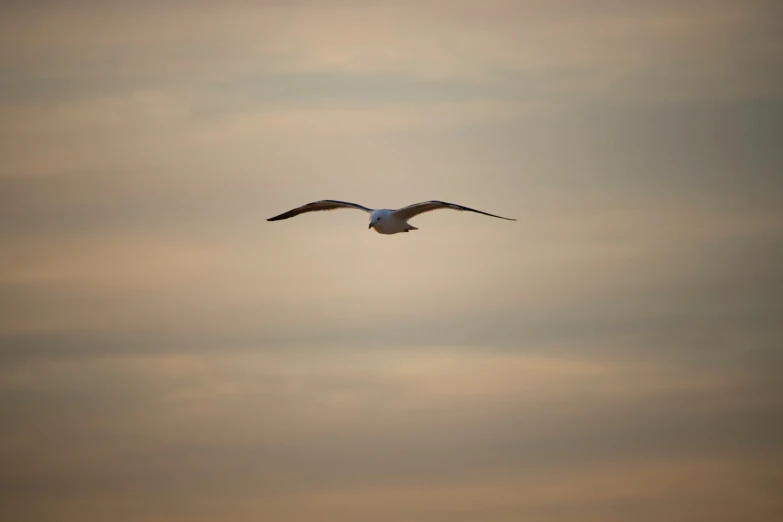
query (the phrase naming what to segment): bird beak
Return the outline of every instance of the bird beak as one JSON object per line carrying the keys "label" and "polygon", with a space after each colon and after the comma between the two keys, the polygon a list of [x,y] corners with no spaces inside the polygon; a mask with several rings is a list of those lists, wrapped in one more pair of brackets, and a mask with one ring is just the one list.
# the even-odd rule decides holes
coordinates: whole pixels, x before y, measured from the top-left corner
{"label": "bird beak", "polygon": [[369,229],[373,228],[373,224],[372,221],[369,225],[368,229]]}

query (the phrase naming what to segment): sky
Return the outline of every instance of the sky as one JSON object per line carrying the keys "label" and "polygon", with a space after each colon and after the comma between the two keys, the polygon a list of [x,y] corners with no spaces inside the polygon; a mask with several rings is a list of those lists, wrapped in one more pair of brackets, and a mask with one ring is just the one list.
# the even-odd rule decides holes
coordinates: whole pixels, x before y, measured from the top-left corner
{"label": "sky", "polygon": [[[783,516],[783,302],[783,11],[775,1],[379,0],[59,2],[37,1],[0,3],[0,516],[3,520],[156,522],[257,521],[769,521]],[[385,237],[367,229],[367,215],[348,209],[270,223],[267,218],[318,199],[338,199],[376,208],[395,208],[435,198],[518,219],[511,223],[469,213],[434,211],[415,218],[416,232]]]}

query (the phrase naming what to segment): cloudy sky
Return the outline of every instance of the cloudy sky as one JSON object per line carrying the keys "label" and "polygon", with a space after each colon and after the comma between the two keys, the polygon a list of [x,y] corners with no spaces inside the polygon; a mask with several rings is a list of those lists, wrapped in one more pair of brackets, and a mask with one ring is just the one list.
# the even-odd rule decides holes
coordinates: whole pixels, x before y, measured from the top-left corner
{"label": "cloudy sky", "polygon": [[[470,0],[189,2],[39,1],[0,3],[0,519],[19,521],[533,521],[769,521],[783,514],[783,303],[783,13],[777,1]],[[324,197],[391,209],[427,199],[446,200],[519,219],[516,223],[445,211],[419,216],[415,233],[384,237],[368,230],[366,214],[346,210],[269,223],[265,218]]]}

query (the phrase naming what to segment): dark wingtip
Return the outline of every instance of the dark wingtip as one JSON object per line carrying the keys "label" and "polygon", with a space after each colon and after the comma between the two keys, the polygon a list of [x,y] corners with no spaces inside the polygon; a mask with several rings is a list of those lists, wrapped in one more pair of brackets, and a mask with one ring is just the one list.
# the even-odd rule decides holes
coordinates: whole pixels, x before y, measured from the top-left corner
{"label": "dark wingtip", "polygon": [[290,212],[286,212],[286,213],[281,214],[267,219],[267,221],[276,221],[286,219],[292,216]]}

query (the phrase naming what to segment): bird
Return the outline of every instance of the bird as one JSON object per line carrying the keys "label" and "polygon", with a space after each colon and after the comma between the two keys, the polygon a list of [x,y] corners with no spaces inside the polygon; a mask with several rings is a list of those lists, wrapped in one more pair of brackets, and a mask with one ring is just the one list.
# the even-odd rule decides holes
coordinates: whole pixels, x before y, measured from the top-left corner
{"label": "bird", "polygon": [[472,212],[496,218],[512,221],[516,221],[516,219],[504,217],[452,203],[434,200],[413,204],[396,210],[386,209],[372,209],[353,203],[334,200],[320,200],[303,205],[266,220],[269,221],[276,221],[288,219],[309,212],[324,211],[345,208],[361,210],[369,214],[370,223],[368,229],[373,229],[378,233],[386,235],[408,232],[419,229],[409,224],[408,220],[422,213],[440,209],[447,209]]}

